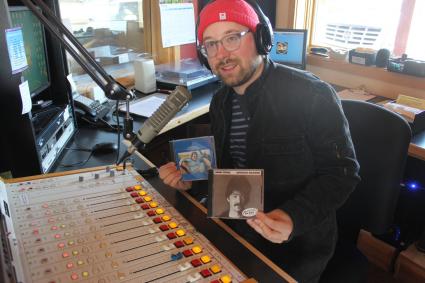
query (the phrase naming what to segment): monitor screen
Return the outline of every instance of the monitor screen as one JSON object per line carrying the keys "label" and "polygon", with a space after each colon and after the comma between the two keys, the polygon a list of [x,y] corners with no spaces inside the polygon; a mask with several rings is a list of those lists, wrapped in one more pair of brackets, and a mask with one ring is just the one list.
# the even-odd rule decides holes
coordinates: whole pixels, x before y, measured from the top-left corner
{"label": "monitor screen", "polygon": [[49,76],[47,64],[45,37],[44,30],[41,23],[31,11],[25,7],[10,7],[10,14],[12,25],[12,27],[21,27],[22,29],[25,51],[27,59],[28,67],[22,74],[25,80],[28,81],[31,96],[38,94],[49,86]]}
{"label": "monitor screen", "polygon": [[297,29],[274,29],[274,40],[272,49],[269,55],[272,60],[278,63],[298,68],[304,70],[306,66],[306,50],[307,30]]}

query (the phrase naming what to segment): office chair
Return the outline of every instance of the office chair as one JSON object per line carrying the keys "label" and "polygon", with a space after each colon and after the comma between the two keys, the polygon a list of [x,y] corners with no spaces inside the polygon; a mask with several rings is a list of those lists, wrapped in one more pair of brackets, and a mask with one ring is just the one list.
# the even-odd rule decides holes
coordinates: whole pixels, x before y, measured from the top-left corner
{"label": "office chair", "polygon": [[368,263],[366,258],[355,246],[360,229],[366,230],[375,235],[382,235],[387,233],[393,221],[406,159],[408,154],[408,149],[411,137],[411,130],[409,124],[400,116],[380,106],[366,102],[351,100],[342,100],[342,107],[349,123],[352,138],[360,168],[361,181],[345,203],[337,212],[339,237],[334,256],[332,257],[321,278],[320,282],[367,282]]}

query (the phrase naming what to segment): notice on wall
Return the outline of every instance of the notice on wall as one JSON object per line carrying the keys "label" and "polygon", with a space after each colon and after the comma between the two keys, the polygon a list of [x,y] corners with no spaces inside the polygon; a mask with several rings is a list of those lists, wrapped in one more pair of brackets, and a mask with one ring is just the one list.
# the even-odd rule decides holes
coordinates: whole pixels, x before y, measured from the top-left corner
{"label": "notice on wall", "polygon": [[31,111],[32,107],[32,103],[29,86],[28,81],[25,81],[19,85],[20,95],[21,93],[22,107],[22,114],[25,114]]}
{"label": "notice on wall", "polygon": [[28,66],[25,50],[23,37],[22,28],[18,26],[17,28],[7,29],[5,31],[8,51],[12,72],[14,74],[21,72],[27,68]]}
{"label": "notice on wall", "polygon": [[161,28],[162,44],[164,48],[185,44],[191,43],[195,43],[195,19],[194,8],[193,3],[177,3],[175,4],[160,4]]}

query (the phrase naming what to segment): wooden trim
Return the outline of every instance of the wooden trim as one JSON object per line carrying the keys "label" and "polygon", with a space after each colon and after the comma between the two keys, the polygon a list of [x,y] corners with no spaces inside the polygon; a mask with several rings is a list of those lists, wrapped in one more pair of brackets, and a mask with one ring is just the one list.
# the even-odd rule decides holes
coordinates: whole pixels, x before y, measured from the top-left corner
{"label": "wooden trim", "polygon": [[152,29],[151,8],[151,1],[143,1],[143,15],[144,35],[144,40],[145,52],[148,53],[152,54]]}
{"label": "wooden trim", "polygon": [[[218,218],[211,218],[213,221],[242,244],[249,250],[265,263],[278,274],[282,277],[287,281],[291,283],[297,282],[288,274],[263,254],[238,234]],[[179,192],[181,193],[190,201],[204,213],[207,214],[207,209],[197,201],[190,195],[185,191],[180,190]]]}
{"label": "wooden trim", "polygon": [[377,68],[373,66],[365,66],[354,64],[349,63],[345,61],[331,59],[318,56],[314,55],[307,55],[307,64],[314,66],[331,69],[335,71],[339,71],[355,75],[362,77],[366,77],[369,79],[373,79],[393,84],[395,84],[411,88],[421,89],[425,89],[425,78],[418,77],[406,75],[388,71],[382,68]]}
{"label": "wooden trim", "polygon": [[[57,172],[44,174],[29,176],[27,177],[15,178],[3,180],[6,183],[16,183],[29,181],[39,179],[43,179],[69,175],[94,171],[107,169],[105,168],[109,166],[111,168],[118,170],[122,170],[122,166],[112,165],[108,165],[106,166],[102,166],[87,168],[73,170],[61,172]],[[128,164],[127,166],[128,168],[132,165]]]}
{"label": "wooden trim", "polygon": [[165,48],[162,47],[161,24],[160,11],[159,0],[155,1],[152,1],[151,10],[151,28],[152,52],[152,56],[156,64],[173,63],[180,63],[180,46],[176,46]]}
{"label": "wooden trim", "polygon": [[417,158],[425,161],[425,148],[421,147],[418,146],[412,143],[410,143],[408,151],[409,156]]}

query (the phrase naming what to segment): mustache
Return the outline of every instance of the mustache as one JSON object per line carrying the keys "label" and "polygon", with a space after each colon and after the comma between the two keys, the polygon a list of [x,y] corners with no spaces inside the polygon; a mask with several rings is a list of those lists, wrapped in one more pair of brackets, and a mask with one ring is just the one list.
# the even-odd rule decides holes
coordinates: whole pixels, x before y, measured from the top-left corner
{"label": "mustache", "polygon": [[236,63],[236,65],[239,61],[237,59],[225,58],[224,59],[217,63],[216,66],[218,68],[219,68],[226,65],[232,63]]}

